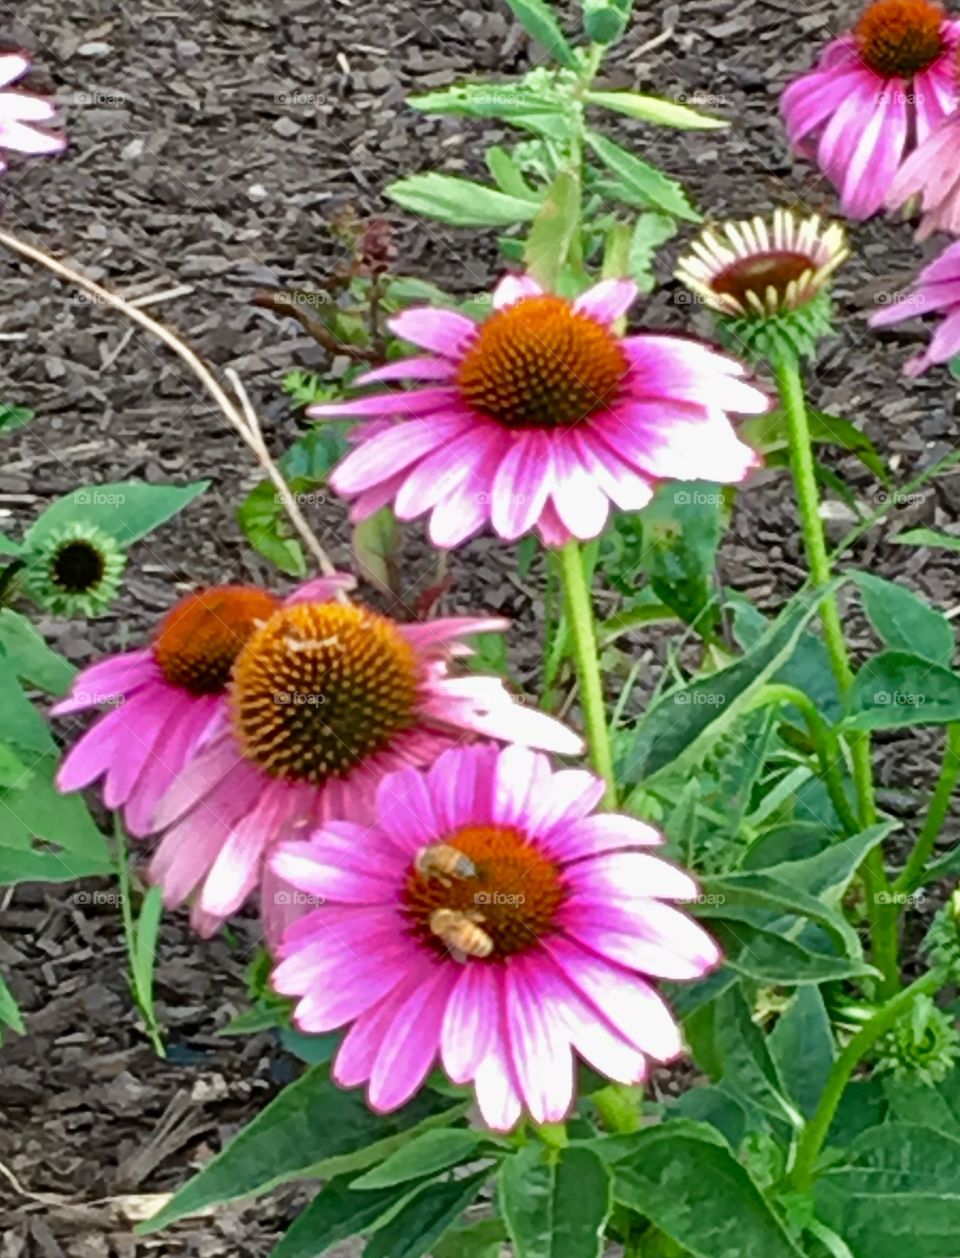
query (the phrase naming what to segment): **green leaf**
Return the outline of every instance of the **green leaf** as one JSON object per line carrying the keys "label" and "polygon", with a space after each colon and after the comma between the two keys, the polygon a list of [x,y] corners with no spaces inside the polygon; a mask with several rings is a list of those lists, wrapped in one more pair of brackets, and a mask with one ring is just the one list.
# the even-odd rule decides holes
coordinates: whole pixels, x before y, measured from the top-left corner
{"label": "green leaf", "polygon": [[307,568],[300,541],[290,535],[290,527],[285,511],[273,484],[264,480],[249,493],[237,510],[237,520],[243,532],[255,549],[283,572],[289,575],[301,577],[306,576]]}
{"label": "green leaf", "polygon": [[500,1208],[518,1258],[601,1258],[606,1223],[612,1208],[611,1182],[608,1168],[596,1153],[585,1147],[569,1147],[561,1150],[555,1161],[547,1160],[553,1155],[540,1143],[531,1143],[501,1164],[498,1185]]}
{"label": "green leaf", "polygon": [[138,997],[146,1008],[152,1009],[154,969],[157,942],[163,909],[163,896],[161,886],[151,886],[143,897],[137,924],[135,948],[132,958],[133,973]]}
{"label": "green leaf", "polygon": [[900,827],[901,822],[890,820],[873,826],[855,835],[846,837],[840,842],[834,842],[814,854],[763,868],[763,873],[784,883],[795,886],[801,892],[816,897],[833,908],[839,909],[850,883],[863,861],[870,851]]}
{"label": "green leaf", "polygon": [[626,273],[636,282],[642,292],[649,293],[654,287],[653,261],[658,248],[677,234],[677,222],[672,216],[651,211],[642,213],[637,218],[630,241],[627,259]]}
{"label": "green leaf", "polygon": [[640,159],[599,133],[587,130],[585,137],[591,150],[618,179],[622,187],[640,207],[664,211],[678,218],[694,222],[701,222],[701,216],[692,209],[681,186],[653,166]]}
{"label": "green leaf", "polygon": [[649,1218],[654,1225],[696,1258],[798,1258],[799,1252],[747,1173],[711,1127],[678,1119],[637,1133],[633,1155],[616,1163],[615,1200]]}
{"label": "green leaf", "polygon": [[742,658],[726,668],[670,692],[651,703],[632,738],[632,747],[618,760],[618,778],[626,784],[647,784],[665,772],[678,773],[700,762],[707,748],[732,727],[759,690],[789,659],[801,635],[828,589],[836,589],[837,582],[817,592],[809,591],[793,598],[776,620],[766,627]]}
{"label": "green leaf", "polygon": [[[88,877],[110,875],[114,870],[109,860],[81,855],[65,850],[61,852],[0,845],[0,886],[14,885],[23,882],[65,883]],[[0,821],[5,819],[4,805],[8,802],[4,798],[0,803]]]}
{"label": "green leaf", "polygon": [[947,665],[951,663],[955,647],[954,631],[947,618],[907,588],[895,582],[864,572],[856,572],[851,575],[861,594],[866,614],[874,630],[886,646],[920,655],[939,664]]}
{"label": "green leaf", "polygon": [[508,195],[469,180],[432,172],[424,175],[414,175],[394,182],[385,189],[386,194],[403,209],[456,227],[503,227],[530,220],[536,216],[537,203]]}
{"label": "green leaf", "polygon": [[741,984],[728,989],[715,1003],[713,1008],[714,1024],[714,1048],[724,1088],[748,1110],[758,1108],[781,1123],[785,1120],[795,1127],[801,1126],[800,1116],[786,1098],[784,1088],[760,1027],[752,1021],[751,1010],[744,996]]}
{"label": "green leaf", "polygon": [[[60,854],[41,848],[34,853],[38,860],[33,877],[47,879],[58,870],[73,871],[73,877],[114,872],[114,866],[105,838],[94,822],[80,793],[62,794],[56,787],[54,780],[57,764],[55,754],[48,753],[24,759],[31,774],[28,789],[0,789],[0,839],[4,850],[13,849],[30,850],[39,839],[63,849]],[[19,754],[24,743],[11,736],[10,740]],[[5,733],[10,731],[8,708],[4,713]],[[58,875],[51,880],[62,881],[65,875]]]}
{"label": "green leaf", "polygon": [[716,552],[723,532],[725,496],[718,485],[702,481],[672,482],[660,486],[653,500],[640,514],[643,531],[643,550],[639,566],[650,578],[650,585],[657,598],[686,622],[708,630],[710,625],[703,622],[703,614],[714,598],[713,576]]}
{"label": "green leaf", "polygon": [[524,260],[526,269],[547,291],[554,291],[574,244],[578,241],[580,221],[580,185],[578,177],[570,171],[561,171],[547,190],[532,225],[525,244]]}
{"label": "green leaf", "polygon": [[489,170],[500,191],[512,197],[529,200],[539,205],[541,199],[540,194],[534,191],[526,181],[520,168],[506,150],[498,146],[493,146],[485,152],[485,159]]}
{"label": "green leaf", "polygon": [[698,916],[709,921],[724,945],[727,965],[763,983],[788,986],[865,975],[872,972],[864,963],[858,936],[842,914],[796,886],[765,873],[738,872],[704,880],[703,891],[694,910]]}
{"label": "green leaf", "polygon": [[350,424],[322,423],[311,428],[285,451],[278,461],[279,468],[288,482],[305,481],[318,485],[325,483],[328,473],[349,448],[344,433]]}
{"label": "green leaf", "polygon": [[26,425],[34,419],[35,413],[26,407],[0,404],[0,436],[4,435]]}
{"label": "green leaf", "polygon": [[331,1176],[342,1171],[360,1169],[383,1159],[418,1131],[441,1120],[448,1120],[462,1113],[464,1106],[425,1091],[403,1109],[384,1117],[371,1113],[361,1092],[340,1090],[331,1082],[323,1066],[308,1071],[275,1098],[157,1214],[140,1226],[143,1233],[158,1230],[181,1218],[201,1212],[212,1205],[263,1192],[290,1179]]}
{"label": "green leaf", "polygon": [[52,695],[60,696],[67,692],[77,670],[67,660],[51,649],[29,621],[25,617],[5,607],[0,612],[0,656],[4,657],[12,670],[19,678]]}
{"label": "green leaf", "polygon": [[580,68],[574,51],[566,39],[549,4],[544,0],[506,0],[508,6],[527,33],[543,46],[551,58],[567,69],[576,71]]}
{"label": "green leaf", "polygon": [[399,543],[397,520],[391,507],[385,506],[354,526],[352,534],[352,549],[359,573],[390,595],[396,587],[396,559]]}
{"label": "green leaf", "polygon": [[835,1047],[829,1019],[820,990],[817,986],[809,985],[796,988],[790,1007],[781,1015],[768,1038],[767,1043],[781,1079],[806,1120],[813,1117],[835,1058]]}
{"label": "green leaf", "polygon": [[730,124],[727,120],[709,116],[687,106],[657,97],[630,91],[587,91],[584,98],[587,103],[610,109],[629,117],[663,126],[687,130],[712,130],[729,128]]}
{"label": "green leaf", "polygon": [[432,1250],[434,1243],[452,1227],[462,1213],[475,1199],[489,1176],[487,1169],[468,1177],[439,1183],[431,1183],[420,1189],[372,1238],[364,1250],[364,1258],[420,1258]]}
{"label": "green leaf", "polygon": [[[869,437],[849,421],[818,410],[809,410],[810,436],[814,443],[835,446],[852,454],[884,484],[890,484],[890,476],[884,461]],[[789,442],[787,421],[784,411],[778,408],[761,416],[748,417],[740,426],[742,439],[760,452],[768,454],[788,449]]]}
{"label": "green leaf", "polygon": [[584,23],[584,29],[590,40],[600,45],[610,45],[621,38],[631,15],[633,0],[582,0]]}
{"label": "green leaf", "polygon": [[865,1132],[853,1142],[842,1165],[832,1167],[821,1176],[814,1191],[818,1216],[843,1237],[854,1253],[876,1258],[947,1258],[957,1252],[957,1236],[960,1232],[960,1197],[956,1191],[960,1173],[960,1141],[933,1128],[911,1123],[890,1122]]}
{"label": "green leaf", "polygon": [[0,555],[6,556],[19,557],[24,553],[22,545],[12,539],[0,534]]}
{"label": "green leaf", "polygon": [[82,487],[55,502],[42,514],[25,535],[24,541],[27,548],[33,549],[54,531],[68,524],[80,522],[99,528],[126,546],[140,539],[181,511],[208,487],[210,481],[199,481],[185,486],[155,485],[131,481]]}
{"label": "green leaf", "polygon": [[960,537],[933,529],[920,527],[901,532],[890,539],[891,543],[915,545],[948,550],[960,554]]}
{"label": "green leaf", "polygon": [[354,1182],[354,1187],[360,1189],[379,1189],[442,1171],[470,1159],[482,1141],[482,1134],[469,1129],[444,1128],[425,1132],[414,1139]]}
{"label": "green leaf", "polygon": [[[0,974],[0,1025],[9,1027],[18,1034],[22,1035],[26,1033],[26,1029],[21,1012],[2,974]],[[0,1045],[3,1041],[2,1033],[0,1034]]]}
{"label": "green leaf", "polygon": [[452,1230],[434,1247],[433,1258],[500,1258],[503,1246],[507,1239],[503,1223],[498,1219],[485,1219],[465,1227]]}
{"label": "green leaf", "polygon": [[[500,119],[519,128],[561,143],[570,138],[572,127],[567,105],[560,100],[549,100],[533,90],[516,84],[502,83],[498,84],[468,84],[408,98],[407,104],[425,113]],[[502,185],[494,164],[501,167],[504,150],[497,149],[498,156],[491,161],[490,151],[485,155],[492,174],[503,192],[524,199],[532,193],[526,185],[522,191]]]}
{"label": "green leaf", "polygon": [[302,1212],[271,1252],[270,1258],[317,1258],[339,1242],[378,1226],[394,1214],[419,1186],[404,1185],[371,1192],[354,1191],[354,1178],[346,1174],[330,1180]]}
{"label": "green leaf", "polygon": [[343,1030],[313,1035],[301,1033],[291,1026],[285,1025],[280,1030],[280,1038],[283,1048],[309,1065],[314,1066],[324,1065],[331,1061],[343,1038]]}
{"label": "green leaf", "polygon": [[960,720],[960,677],[949,669],[932,663],[922,656],[898,650],[886,650],[868,659],[856,674],[848,702],[848,714],[842,722],[846,728],[865,730],[893,729],[919,725],[949,724]]}

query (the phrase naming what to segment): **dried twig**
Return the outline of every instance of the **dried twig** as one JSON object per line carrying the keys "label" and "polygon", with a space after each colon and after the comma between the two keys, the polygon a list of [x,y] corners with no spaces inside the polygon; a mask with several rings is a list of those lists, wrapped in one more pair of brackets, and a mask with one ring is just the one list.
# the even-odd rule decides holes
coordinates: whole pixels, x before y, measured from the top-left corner
{"label": "dried twig", "polygon": [[279,315],[294,318],[308,334],[333,356],[343,356],[360,363],[380,363],[384,356],[377,348],[367,349],[342,342],[321,322],[313,317],[308,308],[312,294],[295,291],[288,292],[262,290],[253,295],[252,304],[260,308],[268,309]]}
{"label": "dried twig", "polygon": [[87,292],[157,337],[186,363],[217,404],[230,424],[252,452],[277,490],[293,524],[324,575],[334,575],[335,568],[318,539],[305,520],[288,485],[267,450],[252,406],[235,373],[227,371],[240,406],[229,396],[208,366],[180,336],[129,301],[108,290],[44,251],[33,246],[4,230],[0,230],[0,244],[42,266],[60,278]]}

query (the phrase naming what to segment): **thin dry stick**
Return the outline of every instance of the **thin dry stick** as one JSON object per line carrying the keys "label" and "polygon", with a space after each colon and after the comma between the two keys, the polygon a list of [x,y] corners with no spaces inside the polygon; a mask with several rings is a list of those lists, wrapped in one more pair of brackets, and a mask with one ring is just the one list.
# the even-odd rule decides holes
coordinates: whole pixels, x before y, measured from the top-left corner
{"label": "thin dry stick", "polygon": [[235,373],[228,372],[242,409],[236,405],[204,362],[178,335],[130,302],[106,289],[47,253],[0,229],[0,242],[16,253],[42,266],[60,278],[91,294],[107,305],[119,311],[163,342],[187,364],[215,401],[231,425],[254,455],[277,490],[294,526],[325,576],[333,575],[336,570],[320,542],[307,523],[282,475],[269,455],[255,417],[252,427],[248,417],[253,411]]}

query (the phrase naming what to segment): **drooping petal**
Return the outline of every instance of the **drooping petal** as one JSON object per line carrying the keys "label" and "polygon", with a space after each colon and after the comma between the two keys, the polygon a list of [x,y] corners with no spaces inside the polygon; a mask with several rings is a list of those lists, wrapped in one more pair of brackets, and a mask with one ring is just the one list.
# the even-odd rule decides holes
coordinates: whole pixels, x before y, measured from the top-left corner
{"label": "drooping petal", "polygon": [[575,299],[573,308],[579,313],[585,314],[604,324],[613,324],[624,315],[636,299],[639,289],[633,280],[612,278],[601,281]]}
{"label": "drooping petal", "polygon": [[492,306],[497,311],[526,297],[539,296],[544,291],[537,281],[528,275],[507,274],[497,283],[492,295]]}
{"label": "drooping petal", "polygon": [[423,980],[396,1012],[384,1037],[370,1076],[368,1099],[374,1111],[387,1112],[406,1102],[423,1082],[436,1060],[447,1000],[456,978],[456,966],[438,962],[430,976]]}
{"label": "drooping petal", "polygon": [[452,311],[425,307],[405,310],[394,316],[388,322],[390,329],[397,337],[449,359],[458,359],[476,333],[477,326],[470,318]]}
{"label": "drooping petal", "polygon": [[495,967],[466,964],[462,966],[447,1000],[440,1036],[440,1046],[443,1065],[453,1083],[466,1083],[474,1077],[482,1061],[494,1047],[500,1016],[500,977]]}

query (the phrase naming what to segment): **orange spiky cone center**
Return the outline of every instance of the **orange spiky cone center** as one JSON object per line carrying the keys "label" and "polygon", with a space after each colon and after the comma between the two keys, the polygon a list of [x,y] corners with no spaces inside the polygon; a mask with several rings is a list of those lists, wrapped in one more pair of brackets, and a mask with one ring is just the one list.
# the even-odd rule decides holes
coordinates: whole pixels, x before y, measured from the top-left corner
{"label": "orange spiky cone center", "polygon": [[868,66],[884,78],[909,78],[929,68],[944,52],[942,24],[945,18],[944,10],[931,0],[875,0],[862,15],[854,31],[861,56]]}
{"label": "orange spiky cone center", "polygon": [[595,319],[576,312],[571,304],[558,296],[546,295],[523,299],[491,315],[481,326],[460,367],[457,381],[463,396],[475,409],[509,427],[555,428],[572,426],[608,404],[616,393],[629,365],[616,336]]}
{"label": "orange spiky cone center", "polygon": [[166,680],[196,695],[217,693],[226,687],[235,660],[254,629],[270,617],[278,605],[278,601],[265,591],[240,585],[214,587],[189,595],[176,604],[165,616],[155,633],[152,646],[155,658]]}

